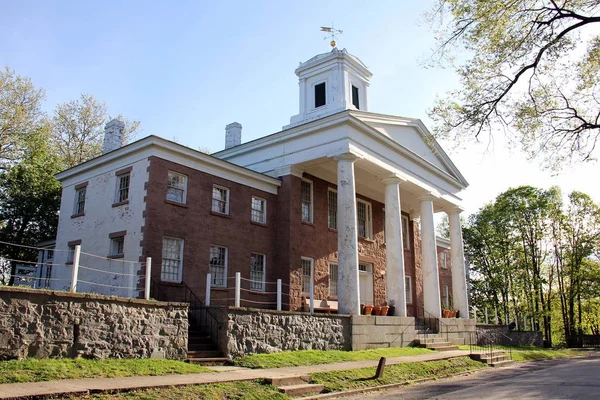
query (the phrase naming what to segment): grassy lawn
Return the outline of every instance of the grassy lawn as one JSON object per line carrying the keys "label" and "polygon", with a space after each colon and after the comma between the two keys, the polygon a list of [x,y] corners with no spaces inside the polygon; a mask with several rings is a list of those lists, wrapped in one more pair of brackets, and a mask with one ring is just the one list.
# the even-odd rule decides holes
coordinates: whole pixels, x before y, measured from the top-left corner
{"label": "grassy lawn", "polygon": [[380,379],[373,379],[377,368],[368,368],[312,374],[313,382],[323,384],[328,392],[332,392],[377,386],[414,380],[424,378],[438,378],[445,377],[452,374],[487,368],[485,364],[474,361],[467,357],[461,357],[444,360],[398,364],[385,367],[384,376]]}
{"label": "grassy lawn", "polygon": [[27,359],[19,361],[0,361],[0,383],[34,382],[65,379],[121,377],[141,375],[151,376],[173,374],[183,374],[209,372],[210,370],[205,367],[186,363],[181,361],[150,359],[120,359],[98,360],[76,359]]}
{"label": "grassy lawn", "polygon": [[375,360],[381,357],[387,357],[412,356],[422,354],[431,353],[432,351],[427,349],[415,347],[405,347],[401,348],[385,348],[357,351],[344,351],[332,350],[328,351],[316,350],[310,350],[287,352],[282,352],[270,354],[257,354],[244,357],[234,361],[236,366],[245,367],[256,369],[288,367],[334,363],[340,362],[364,360]]}
{"label": "grassy lawn", "polygon": [[[512,359],[515,361],[525,361],[549,359],[576,356],[585,354],[584,350],[578,349],[554,349],[542,348],[533,346],[512,347]],[[460,346],[460,350],[469,350],[469,345]],[[500,350],[508,351],[508,347],[498,346],[499,351]]]}

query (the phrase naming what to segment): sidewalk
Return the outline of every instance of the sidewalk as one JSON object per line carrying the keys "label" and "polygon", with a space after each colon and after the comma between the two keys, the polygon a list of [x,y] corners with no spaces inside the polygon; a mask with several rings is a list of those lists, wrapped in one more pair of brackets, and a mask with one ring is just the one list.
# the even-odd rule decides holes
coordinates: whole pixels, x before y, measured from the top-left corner
{"label": "sidewalk", "polygon": [[[309,374],[312,373],[364,368],[377,366],[379,360],[365,360],[328,364],[270,369],[252,369],[240,368],[222,372],[215,372],[195,374],[155,376],[141,376],[118,378],[81,379],[40,382],[0,384],[0,399],[16,399],[24,397],[82,395],[92,392],[115,390],[130,390],[134,389],[189,385],[249,380],[264,378],[276,378]],[[431,361],[466,356],[470,355],[468,351],[455,350],[444,352],[392,358],[387,358],[386,365],[412,362]]]}

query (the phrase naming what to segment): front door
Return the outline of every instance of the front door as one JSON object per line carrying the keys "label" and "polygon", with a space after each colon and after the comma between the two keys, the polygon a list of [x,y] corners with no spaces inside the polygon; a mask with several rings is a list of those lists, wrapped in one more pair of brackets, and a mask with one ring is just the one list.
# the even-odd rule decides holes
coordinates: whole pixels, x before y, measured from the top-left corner
{"label": "front door", "polygon": [[373,271],[372,264],[360,262],[359,265],[359,279],[360,299],[360,303],[366,305],[374,305],[373,290]]}

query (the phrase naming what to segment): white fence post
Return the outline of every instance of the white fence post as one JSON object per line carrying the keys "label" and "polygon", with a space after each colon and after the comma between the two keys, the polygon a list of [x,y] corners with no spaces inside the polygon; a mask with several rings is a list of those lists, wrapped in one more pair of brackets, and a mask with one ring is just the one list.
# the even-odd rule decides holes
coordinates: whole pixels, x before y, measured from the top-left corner
{"label": "white fence post", "polygon": [[534,318],[535,317],[531,317],[531,330],[534,331],[535,331]]}
{"label": "white fence post", "polygon": [[235,279],[235,307],[240,307],[241,278],[241,274],[240,272],[236,272]]}
{"label": "white fence post", "polygon": [[78,271],[79,267],[80,257],[81,246],[79,245],[75,245],[73,260],[72,271],[72,275],[70,291],[72,292],[76,292],[78,276]]}
{"label": "white fence post", "polygon": [[314,284],[312,280],[311,280],[309,288],[310,302],[310,312],[311,314],[314,313]]}
{"label": "white fence post", "polygon": [[280,311],[282,310],[282,281],[281,279],[277,279],[277,310]]}
{"label": "white fence post", "polygon": [[147,257],[146,260],[145,281],[145,299],[148,300],[150,299],[151,276],[151,257]]}
{"label": "white fence post", "polygon": [[211,273],[209,273],[207,274],[206,283],[205,301],[205,305],[207,306],[210,306],[211,286],[212,282]]}

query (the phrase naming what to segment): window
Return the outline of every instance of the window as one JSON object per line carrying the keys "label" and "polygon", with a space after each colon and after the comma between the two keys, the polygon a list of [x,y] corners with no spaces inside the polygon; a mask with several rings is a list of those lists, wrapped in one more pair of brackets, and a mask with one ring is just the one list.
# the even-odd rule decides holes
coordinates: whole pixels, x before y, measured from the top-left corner
{"label": "window", "polygon": [[337,296],[338,294],[338,264],[336,263],[330,263],[329,266],[329,296]]}
{"label": "window", "polygon": [[162,259],[161,270],[161,280],[165,281],[178,282],[182,282],[182,268],[183,254],[184,240],[182,239],[170,237],[163,237]]}
{"label": "window", "polygon": [[372,273],[372,264],[366,263],[361,262],[360,264],[359,262],[359,271],[362,272],[368,273]]}
{"label": "window", "polygon": [[75,249],[75,245],[70,245],[72,246],[68,246],[67,261],[65,262],[69,263],[73,263],[74,259]]}
{"label": "window", "polygon": [[265,255],[258,253],[251,253],[251,258],[250,285],[250,289],[254,290],[263,291],[265,290]]}
{"label": "window", "polygon": [[328,227],[332,229],[337,229],[337,192],[332,189],[328,189]]}
{"label": "window", "polygon": [[217,213],[224,214],[229,214],[229,189],[221,186],[214,185],[212,195],[212,211]]}
{"label": "window", "polygon": [[446,251],[442,251],[440,254],[440,264],[441,268],[447,269],[448,268],[447,263],[447,253]]}
{"label": "window", "polygon": [[359,102],[359,90],[356,86],[352,85],[352,104],[357,108],[355,109],[360,109]]}
{"label": "window", "polygon": [[367,238],[371,238],[371,229],[372,231],[371,222],[371,205],[368,203],[361,200],[357,200],[357,213],[358,233],[358,237]]}
{"label": "window", "polygon": [[442,290],[442,308],[444,309],[448,309],[450,308],[449,299],[449,289],[447,285],[443,285]]}
{"label": "window", "polygon": [[129,197],[130,176],[129,172],[125,174],[119,175],[117,177],[117,189],[115,203],[121,203],[127,201]]}
{"label": "window", "polygon": [[315,96],[315,108],[317,108],[326,105],[326,84],[327,83],[323,82],[314,86]]}
{"label": "window", "polygon": [[110,249],[110,255],[113,256],[118,256],[123,257],[124,253],[124,236],[119,236],[121,237],[117,237],[111,238]]}
{"label": "window", "polygon": [[405,288],[406,304],[412,304],[412,285],[411,278],[410,276],[406,276],[405,279]]}
{"label": "window", "polygon": [[251,213],[251,221],[263,224],[266,224],[267,200],[253,196],[252,198]]}
{"label": "window", "polygon": [[185,204],[186,200],[187,181],[187,177],[188,176],[171,171],[168,172],[167,195],[167,200]]}
{"label": "window", "polygon": [[312,223],[313,221],[312,199],[313,197],[312,186],[312,182],[304,179],[301,182],[301,190],[302,212],[302,221]]}
{"label": "window", "polygon": [[402,235],[403,245],[404,249],[410,249],[409,225],[409,220],[406,216],[402,216],[401,221],[402,219]]}
{"label": "window", "polygon": [[302,257],[301,261],[302,275],[302,293],[310,293],[310,286],[312,281],[313,275],[313,258]]}
{"label": "window", "polygon": [[210,255],[209,268],[211,275],[211,283],[213,287],[226,287],[227,261],[227,255],[228,249],[225,247],[213,245],[210,248]]}
{"label": "window", "polygon": [[83,187],[76,190],[76,194],[74,211],[73,214],[76,215],[81,215],[83,214],[85,210],[86,192],[87,187]]}

